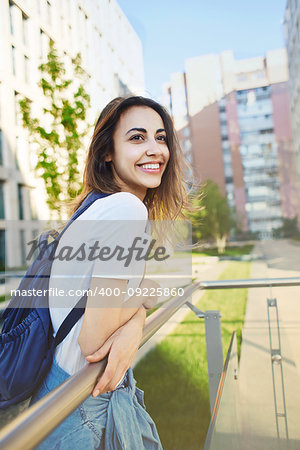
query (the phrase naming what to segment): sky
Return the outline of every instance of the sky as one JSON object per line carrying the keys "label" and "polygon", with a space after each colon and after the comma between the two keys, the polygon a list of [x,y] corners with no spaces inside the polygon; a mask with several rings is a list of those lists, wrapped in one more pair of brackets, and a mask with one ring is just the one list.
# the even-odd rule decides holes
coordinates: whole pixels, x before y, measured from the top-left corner
{"label": "sky", "polygon": [[142,41],[144,62],[146,92],[148,96],[158,99],[161,93],[162,83],[169,81],[171,72],[184,71],[184,62],[187,58],[210,53],[219,53],[225,50],[233,50],[235,59],[247,58],[265,55],[268,50],[284,47],[283,20],[286,0],[140,0],[116,0]]}

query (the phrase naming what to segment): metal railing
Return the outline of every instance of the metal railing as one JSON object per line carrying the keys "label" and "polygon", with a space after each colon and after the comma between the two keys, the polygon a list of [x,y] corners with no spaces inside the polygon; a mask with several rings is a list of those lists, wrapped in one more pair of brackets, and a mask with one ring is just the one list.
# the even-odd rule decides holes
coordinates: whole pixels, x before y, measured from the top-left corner
{"label": "metal railing", "polygon": [[[69,415],[91,394],[94,386],[104,371],[106,364],[106,358],[98,363],[89,364],[72,376],[42,399],[25,411],[0,431],[0,450],[25,450],[34,448],[44,439]],[[180,307],[189,302],[189,298],[196,290],[219,289],[228,289],[258,287],[300,286],[300,277],[292,277],[290,278],[280,278],[241,280],[226,280],[197,282],[185,288],[184,295],[175,297],[149,316],[146,322],[140,347],[146,343],[156,331],[168,321]],[[216,394],[218,399],[220,394]]]}

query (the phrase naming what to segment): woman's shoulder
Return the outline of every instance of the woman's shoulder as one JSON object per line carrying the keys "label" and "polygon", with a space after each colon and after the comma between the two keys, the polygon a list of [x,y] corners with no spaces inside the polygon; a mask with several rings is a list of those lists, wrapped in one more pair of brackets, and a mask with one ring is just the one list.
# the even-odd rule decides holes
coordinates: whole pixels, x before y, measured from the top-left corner
{"label": "woman's shoulder", "polygon": [[81,219],[96,220],[102,219],[103,220],[120,220],[124,219],[129,220],[147,220],[148,216],[148,212],[144,203],[136,196],[128,192],[118,192],[96,200],[81,216]]}

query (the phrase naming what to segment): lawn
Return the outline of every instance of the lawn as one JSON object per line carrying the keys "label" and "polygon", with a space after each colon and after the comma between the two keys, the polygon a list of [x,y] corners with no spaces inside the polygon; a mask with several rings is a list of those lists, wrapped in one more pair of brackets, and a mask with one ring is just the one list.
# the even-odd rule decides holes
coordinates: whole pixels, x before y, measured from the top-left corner
{"label": "lawn", "polygon": [[[191,311],[171,334],[167,337],[137,365],[134,371],[138,384],[145,392],[145,401],[148,411],[156,423],[161,439],[164,450],[198,450],[203,448],[210,418],[210,414],[204,321],[197,318]],[[220,310],[222,315],[222,330],[224,354],[225,359],[232,332],[236,329],[238,336],[238,344],[240,345],[241,330],[243,325],[247,296],[247,289],[237,289],[235,290],[219,290],[206,292],[197,305],[201,310]],[[249,278],[251,263],[245,262],[230,262],[219,279]]]}
{"label": "lawn", "polygon": [[250,254],[253,249],[254,245],[252,244],[245,244],[247,245],[237,246],[227,246],[224,253],[220,254],[218,252],[217,248],[199,249],[199,252],[198,252],[194,250],[193,253],[194,256],[231,256],[235,257]]}

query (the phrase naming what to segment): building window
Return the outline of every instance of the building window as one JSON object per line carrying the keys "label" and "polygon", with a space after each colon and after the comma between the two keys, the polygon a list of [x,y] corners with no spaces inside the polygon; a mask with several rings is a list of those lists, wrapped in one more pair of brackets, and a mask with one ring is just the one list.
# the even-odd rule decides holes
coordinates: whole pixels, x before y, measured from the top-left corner
{"label": "building window", "polygon": [[15,167],[18,169],[16,170],[20,170],[19,160],[21,153],[20,137],[17,135],[16,134],[15,143],[16,143],[15,148],[15,155],[14,153],[15,161]]}
{"label": "building window", "polygon": [[14,10],[15,6],[13,2],[10,1],[9,4],[9,12],[10,26],[10,30],[11,34],[14,34]]}
{"label": "building window", "polygon": [[28,43],[28,18],[23,12],[22,15],[22,37],[24,45],[27,45]]}
{"label": "building window", "polygon": [[25,234],[25,230],[20,230],[20,245],[21,255],[20,253],[21,259],[21,264],[23,267],[26,263],[26,247]]}
{"label": "building window", "polygon": [[16,91],[14,92],[14,96],[15,114],[15,124],[18,125],[20,124],[20,104],[19,106],[20,94]]}
{"label": "building window", "polygon": [[72,28],[70,24],[68,27],[68,43],[70,51],[72,51],[72,46],[73,42],[72,37]]}
{"label": "building window", "polygon": [[23,186],[20,184],[18,184],[18,210],[19,220],[24,220],[24,212],[23,195]]}
{"label": "building window", "polygon": [[29,209],[30,219],[33,220],[37,220],[38,217],[37,216],[36,205],[34,199],[33,191],[32,190],[28,190],[30,191],[27,191],[29,195],[28,194],[29,204]]}
{"label": "building window", "polygon": [[40,56],[43,60],[44,59],[47,57],[49,46],[49,38],[47,34],[41,29],[40,30]]}
{"label": "building window", "polygon": [[2,181],[0,181],[0,219],[5,219],[5,213],[4,196],[4,182]]}
{"label": "building window", "polygon": [[50,26],[51,24],[51,5],[49,1],[47,0],[46,4],[47,14],[47,22]]}
{"label": "building window", "polygon": [[0,128],[0,164],[2,167],[3,163],[3,144],[2,135],[2,131]]}
{"label": "building window", "polygon": [[30,80],[29,73],[29,59],[28,57],[24,55],[24,78],[26,83],[29,83],[29,78]]}
{"label": "building window", "polygon": [[1,229],[0,232],[0,270],[3,271],[5,270],[5,230]]}
{"label": "building window", "polygon": [[16,74],[16,51],[14,46],[11,47],[12,59],[12,70],[14,77]]}
{"label": "building window", "polygon": [[40,29],[40,57],[43,58],[44,53],[43,49],[44,51],[44,39],[43,34],[44,36],[44,32]]}

